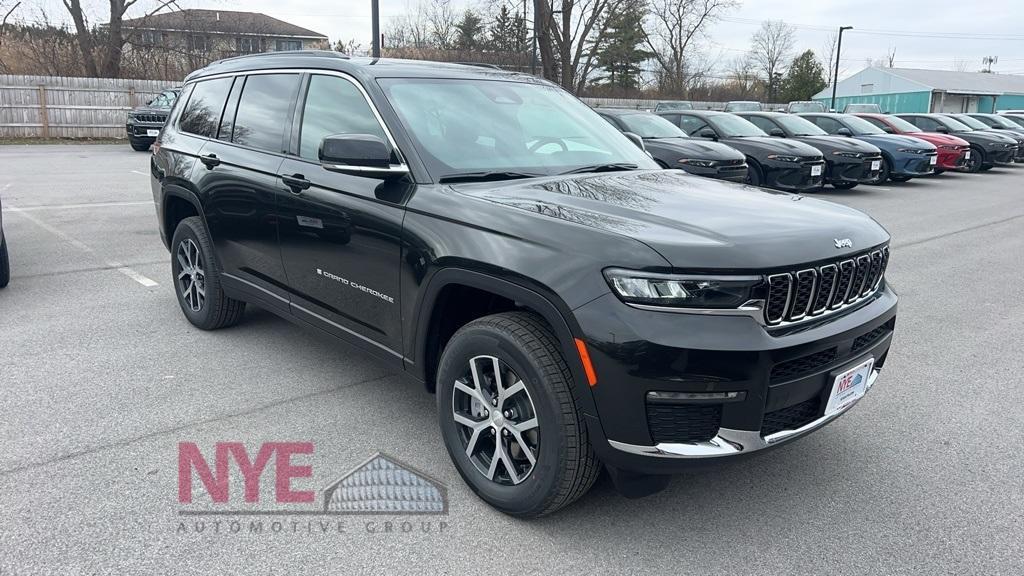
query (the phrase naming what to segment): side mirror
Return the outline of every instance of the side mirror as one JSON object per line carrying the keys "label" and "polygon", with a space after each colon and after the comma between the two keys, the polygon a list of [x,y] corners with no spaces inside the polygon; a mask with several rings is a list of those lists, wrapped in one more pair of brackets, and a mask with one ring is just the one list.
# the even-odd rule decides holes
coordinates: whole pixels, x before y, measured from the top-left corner
{"label": "side mirror", "polygon": [[698,132],[698,137],[717,141],[718,137],[714,130],[709,129],[705,129]]}
{"label": "side mirror", "polygon": [[946,126],[940,125],[939,126],[935,128],[935,132],[940,133],[946,134],[949,133],[949,130]]}
{"label": "side mirror", "polygon": [[146,102],[147,107],[148,106],[152,104],[152,102],[156,99],[151,99]]}
{"label": "side mirror", "polygon": [[785,137],[785,134],[783,130],[779,128],[774,128],[769,131],[769,135],[775,137]]}
{"label": "side mirror", "polygon": [[642,137],[635,133],[626,131],[622,133],[639,148],[646,151],[646,148],[644,143]]}
{"label": "side mirror", "polygon": [[841,136],[845,136],[849,137],[853,135],[852,131],[846,127],[842,127],[837,130],[836,134]]}
{"label": "side mirror", "polygon": [[387,179],[400,177],[408,173],[408,167],[404,165],[391,165],[391,147],[378,136],[367,134],[342,134],[327,136],[322,140],[319,150],[319,158],[323,167],[328,170],[348,174],[373,178],[382,178]]}

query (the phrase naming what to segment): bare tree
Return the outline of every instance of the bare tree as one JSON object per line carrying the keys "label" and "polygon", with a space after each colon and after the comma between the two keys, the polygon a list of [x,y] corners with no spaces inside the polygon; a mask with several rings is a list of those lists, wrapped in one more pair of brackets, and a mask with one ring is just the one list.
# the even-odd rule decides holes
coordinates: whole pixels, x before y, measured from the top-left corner
{"label": "bare tree", "polygon": [[753,97],[758,86],[759,80],[754,63],[749,54],[745,54],[736,57],[731,61],[728,74],[729,80],[735,90],[737,99],[749,99]]}
{"label": "bare tree", "polygon": [[953,64],[953,69],[958,72],[966,72],[971,70],[971,64],[967,60],[961,59],[954,59]]}
{"label": "bare tree", "polygon": [[700,38],[707,26],[715,21],[721,14],[738,5],[734,0],[652,0],[649,7],[652,26],[645,28],[646,41],[661,70],[661,77],[665,83],[660,89],[678,95],[683,95],[687,82],[687,77],[694,73],[688,69],[689,57],[696,40]]}
{"label": "bare tree", "polygon": [[607,30],[608,15],[622,5],[625,0],[562,0],[557,20],[550,0],[534,0],[535,23],[544,76],[551,80],[556,80],[567,90],[578,92],[586,82],[588,73],[593,69],[594,46],[601,43]]}
{"label": "bare tree", "polygon": [[769,21],[762,22],[761,27],[752,38],[751,55],[766,78],[767,92],[766,96],[769,101],[774,101],[782,77],[785,72],[785,67],[790,60],[795,40],[795,28],[780,20],[776,21]]}
{"label": "bare tree", "polygon": [[822,46],[819,52],[819,56],[826,70],[826,80],[829,87],[832,83],[835,74],[837,41],[837,35],[831,32]]}
{"label": "bare tree", "polygon": [[454,10],[451,5],[450,0],[432,0],[426,12],[426,16],[437,47],[444,49],[449,49],[453,47],[457,32],[457,27],[458,19]]}

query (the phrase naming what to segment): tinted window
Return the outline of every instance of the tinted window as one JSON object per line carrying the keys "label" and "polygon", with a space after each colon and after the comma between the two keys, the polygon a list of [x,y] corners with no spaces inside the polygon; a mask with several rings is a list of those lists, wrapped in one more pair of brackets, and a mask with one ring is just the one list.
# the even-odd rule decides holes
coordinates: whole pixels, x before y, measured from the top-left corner
{"label": "tinted window", "polygon": [[301,129],[300,156],[312,160],[319,160],[318,152],[322,139],[328,135],[345,134],[371,134],[387,141],[384,132],[362,94],[350,81],[334,76],[315,75],[311,77],[303,112]]}
{"label": "tinted window", "polygon": [[774,121],[780,125],[791,133],[796,136],[813,136],[824,135],[827,133],[804,118],[798,116],[788,115],[774,117]]}
{"label": "tinted window", "polygon": [[680,115],[679,124],[682,129],[690,135],[696,135],[701,130],[708,127],[707,123],[700,117],[684,115]]}
{"label": "tinted window", "polygon": [[685,133],[675,125],[662,117],[652,114],[628,114],[620,116],[620,120],[625,126],[627,131],[635,133],[643,138],[663,138],[686,137]]}
{"label": "tinted window", "polygon": [[772,121],[767,118],[754,116],[747,117],[743,117],[769,135],[773,129],[780,129]]}
{"label": "tinted window", "polygon": [[829,134],[837,134],[840,129],[844,127],[841,123],[834,119],[829,117],[811,117],[810,120],[819,127]]}
{"label": "tinted window", "polygon": [[244,81],[244,76],[236,78],[229,95],[221,123],[218,135],[218,139],[226,141],[231,141],[233,134],[233,125],[239,98]]}
{"label": "tinted window", "polygon": [[177,96],[177,91],[165,91],[160,94],[150,102],[149,106],[156,108],[167,109],[171,108]]}
{"label": "tinted window", "polygon": [[743,118],[730,114],[720,114],[709,117],[708,122],[713,125],[717,132],[727,137],[746,137],[767,136],[764,132]]}
{"label": "tinted window", "polygon": [[232,142],[243,145],[270,151],[281,152],[284,148],[283,141],[285,130],[289,122],[289,110],[298,88],[299,78],[298,74],[268,74],[249,76],[246,80],[240,99],[234,123]]}
{"label": "tinted window", "polygon": [[212,138],[216,137],[217,130],[226,99],[232,83],[232,77],[219,79],[197,82],[193,90],[188,103],[181,115],[179,125],[181,131]]}

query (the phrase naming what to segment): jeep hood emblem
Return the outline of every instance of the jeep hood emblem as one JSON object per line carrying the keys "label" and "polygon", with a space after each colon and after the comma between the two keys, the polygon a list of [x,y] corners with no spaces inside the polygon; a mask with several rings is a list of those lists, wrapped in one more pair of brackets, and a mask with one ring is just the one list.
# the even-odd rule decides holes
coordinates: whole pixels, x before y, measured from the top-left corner
{"label": "jeep hood emblem", "polygon": [[834,239],[834,244],[837,249],[848,248],[852,248],[853,244],[852,240],[848,238],[840,239],[836,238],[838,239]]}

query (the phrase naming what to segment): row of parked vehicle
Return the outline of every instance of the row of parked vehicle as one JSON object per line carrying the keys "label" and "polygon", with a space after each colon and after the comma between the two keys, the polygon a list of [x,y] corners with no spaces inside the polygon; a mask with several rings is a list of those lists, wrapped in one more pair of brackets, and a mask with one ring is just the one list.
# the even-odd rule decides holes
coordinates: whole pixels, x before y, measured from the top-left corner
{"label": "row of parked vehicle", "polygon": [[929,176],[951,170],[979,173],[996,165],[1024,161],[1024,114],[955,114],[921,113],[908,114],[803,112],[793,113],[758,111],[700,111],[676,106],[659,108],[652,112],[629,109],[598,108],[600,115],[645,148],[662,167],[682,169],[688,173],[794,192],[814,192],[827,184],[838,189],[850,189],[858,185],[908,181],[916,177]]}

